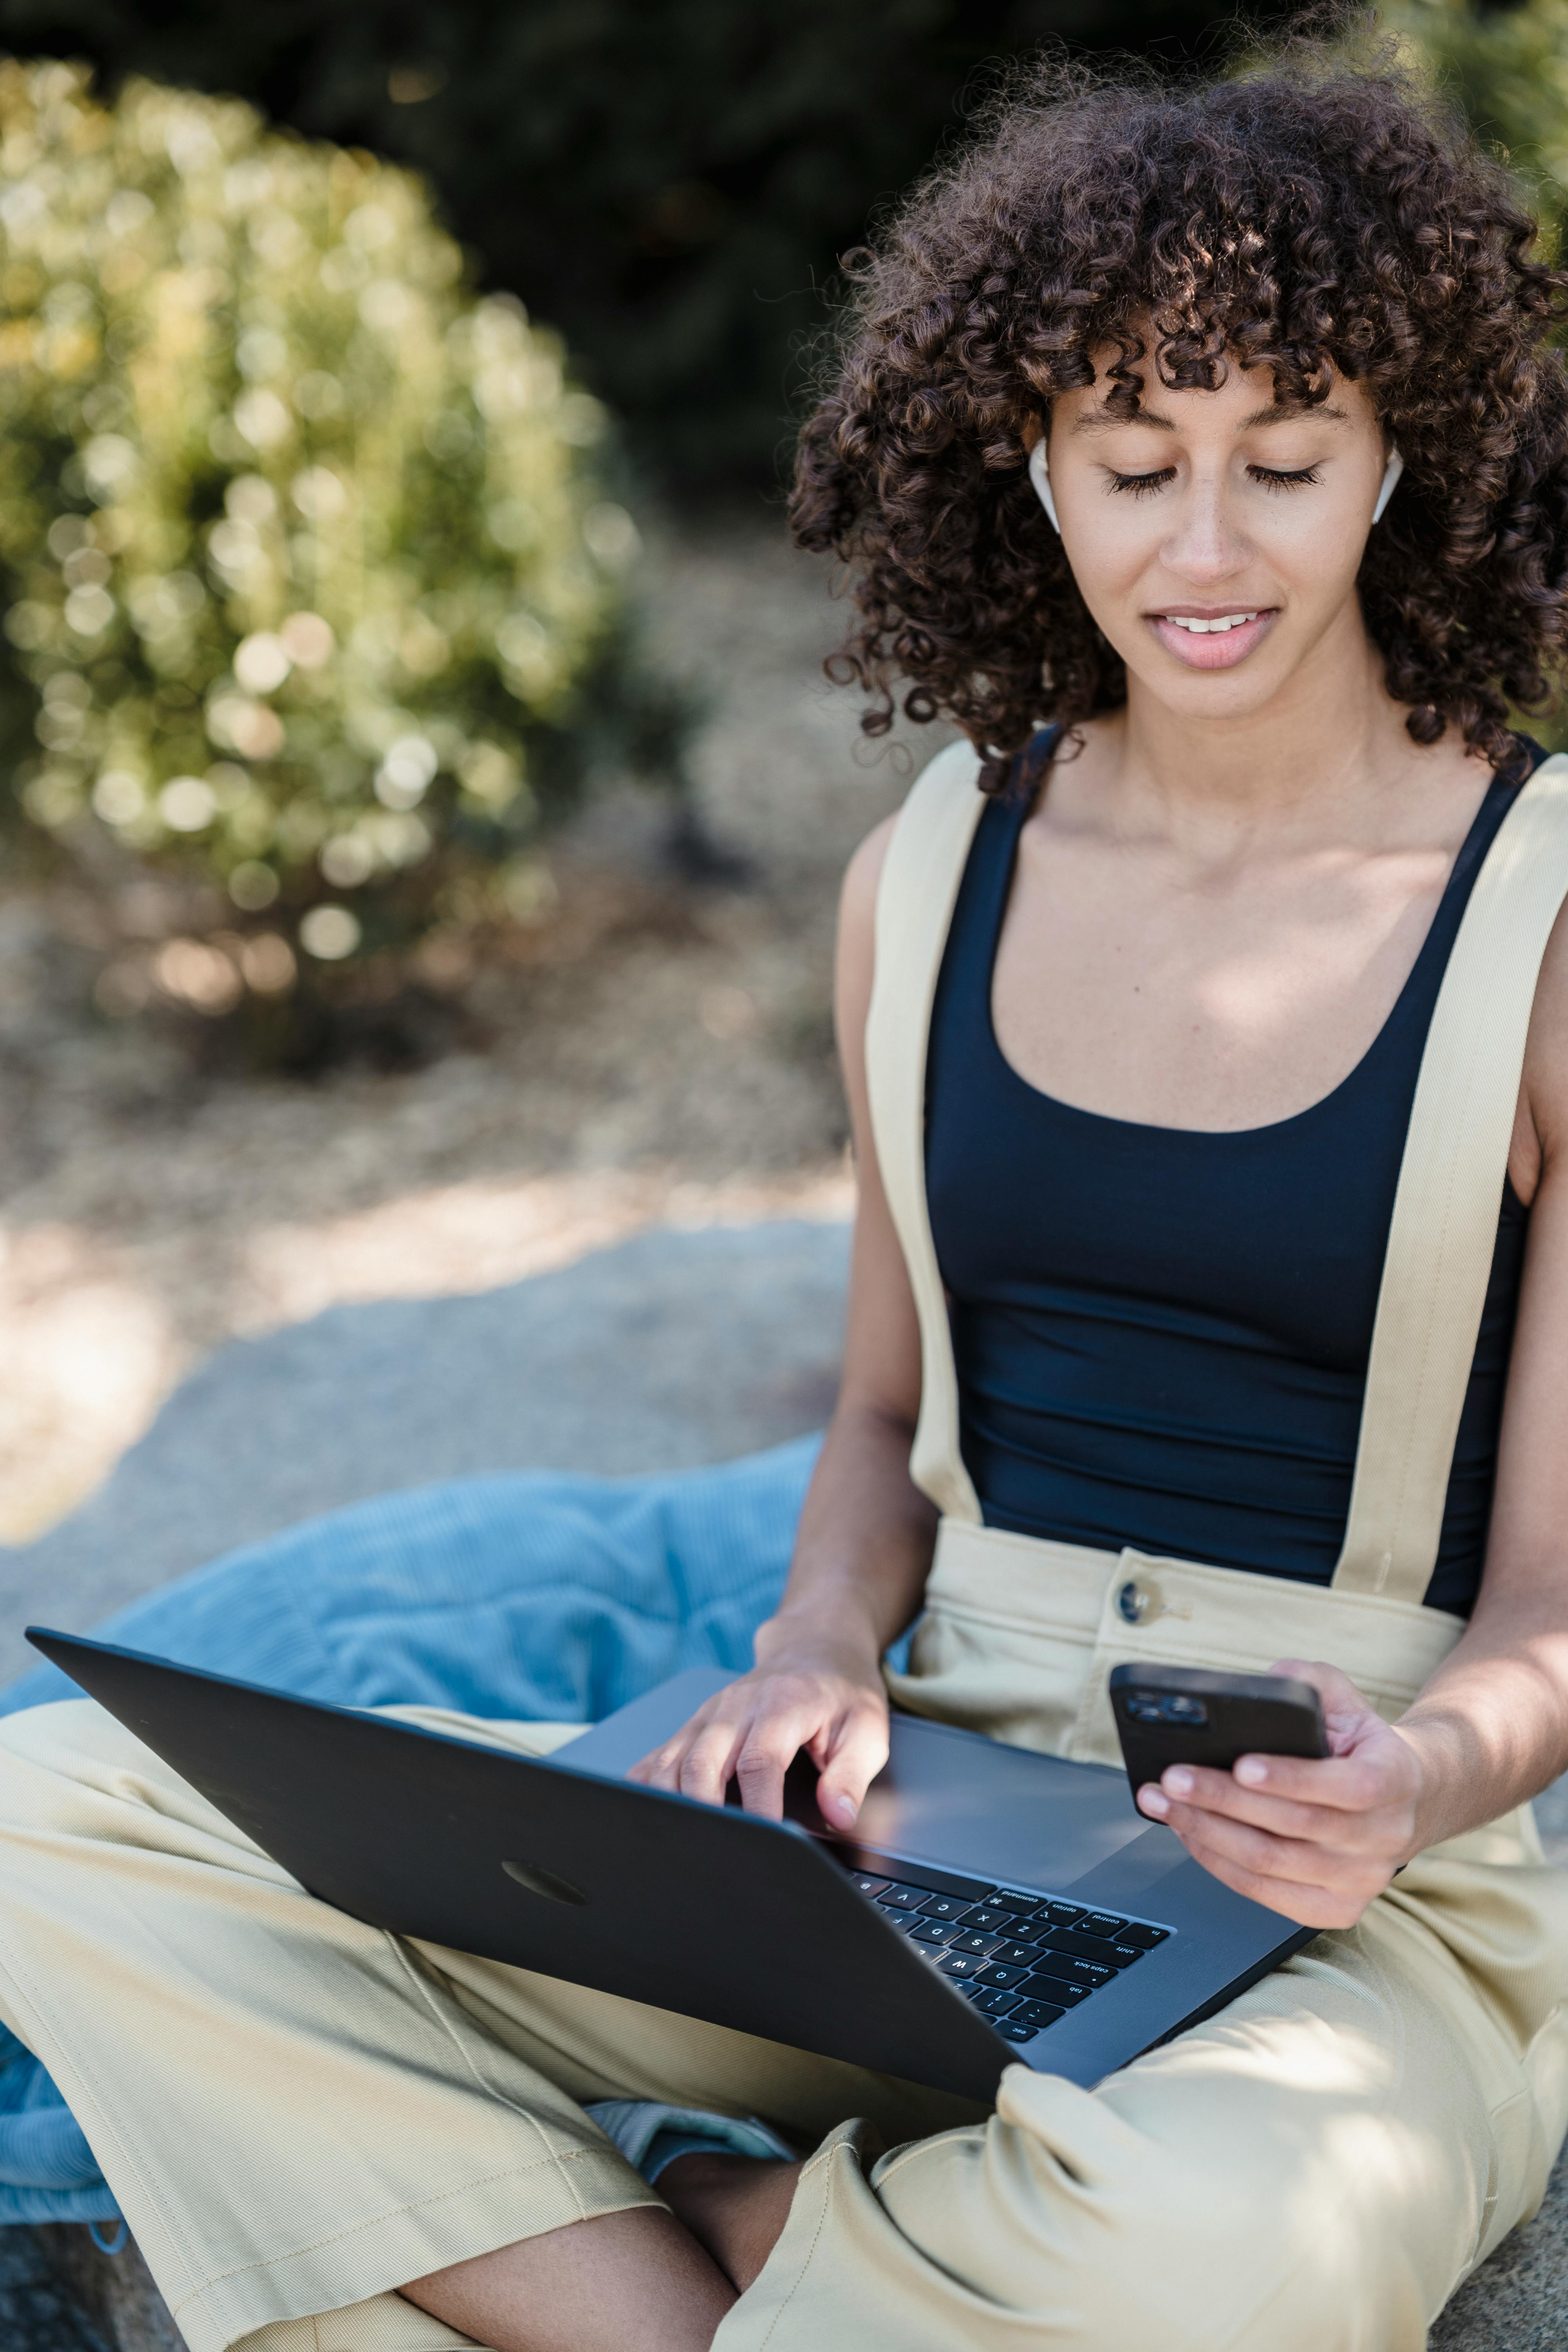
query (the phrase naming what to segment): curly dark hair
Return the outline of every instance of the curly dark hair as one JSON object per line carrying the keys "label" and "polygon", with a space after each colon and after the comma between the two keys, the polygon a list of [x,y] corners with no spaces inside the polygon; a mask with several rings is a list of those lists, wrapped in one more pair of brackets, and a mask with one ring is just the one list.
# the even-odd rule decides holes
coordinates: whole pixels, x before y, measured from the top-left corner
{"label": "curly dark hair", "polygon": [[1563,657],[1568,579],[1568,379],[1549,335],[1568,307],[1568,278],[1538,257],[1535,228],[1506,172],[1384,55],[1359,70],[1325,44],[1298,39],[1254,70],[1202,88],[1098,82],[1048,63],[1001,101],[981,142],[939,170],[895,215],[876,245],[846,258],[851,293],[827,387],[801,435],[790,520],[798,543],[849,563],[858,616],[828,673],[874,697],[861,724],[875,736],[893,724],[896,680],[911,719],[951,719],[987,757],[982,780],[994,789],[1037,726],[1073,723],[1124,703],[1125,667],[1092,621],[1026,475],[1025,433],[1055,394],[1093,383],[1092,352],[1114,350],[1108,405],[1135,415],[1146,341],[1169,388],[1215,388],[1231,362],[1271,367],[1283,401],[1321,402],[1335,371],[1363,384],[1406,460],[1401,490],[1369,543],[1358,580],[1364,617],[1413,739],[1432,744],[1453,721],[1471,751],[1505,771],[1521,755],[1508,711],[1544,707]]}

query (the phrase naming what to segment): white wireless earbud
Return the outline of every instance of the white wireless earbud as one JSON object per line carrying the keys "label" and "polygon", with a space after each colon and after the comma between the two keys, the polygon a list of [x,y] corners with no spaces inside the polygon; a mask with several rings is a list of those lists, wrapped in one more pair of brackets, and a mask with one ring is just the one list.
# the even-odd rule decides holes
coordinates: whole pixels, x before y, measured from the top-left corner
{"label": "white wireless earbud", "polygon": [[1373,525],[1380,521],[1394,492],[1404,470],[1404,461],[1397,449],[1393,448],[1389,457],[1371,520]]}
{"label": "white wireless earbud", "polygon": [[1031,451],[1028,461],[1028,474],[1048,520],[1059,535],[1060,527],[1049,482],[1046,436],[1043,432]]}

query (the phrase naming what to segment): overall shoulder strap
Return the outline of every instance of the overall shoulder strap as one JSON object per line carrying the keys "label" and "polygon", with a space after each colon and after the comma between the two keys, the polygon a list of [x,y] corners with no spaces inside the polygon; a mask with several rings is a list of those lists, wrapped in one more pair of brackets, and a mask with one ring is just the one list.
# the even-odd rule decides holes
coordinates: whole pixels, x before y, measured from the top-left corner
{"label": "overall shoulder strap", "polygon": [[921,1339],[921,1401],[910,1468],[914,1481],[948,1517],[979,1524],[983,1514],[960,1454],[958,1393],[948,1309],[929,1220],[925,1179],[925,1089],[931,1015],[949,927],[973,835],[986,801],[978,788],[979,756],[966,740],[940,752],[917,779],[898,818],[879,880],[875,919],[875,973],[865,1039],[871,1124],[879,1171],[910,1276]]}
{"label": "overall shoulder strap", "polygon": [[1509,811],[1477,878],[1447,964],[1423,1055],[1405,1149],[1376,1312],[1345,1538],[1333,1588],[1421,1603],[1436,1564],[1452,1462],[1489,1277],[1533,998],[1545,946],[1568,891],[1568,759],[1559,754],[1539,767]]}

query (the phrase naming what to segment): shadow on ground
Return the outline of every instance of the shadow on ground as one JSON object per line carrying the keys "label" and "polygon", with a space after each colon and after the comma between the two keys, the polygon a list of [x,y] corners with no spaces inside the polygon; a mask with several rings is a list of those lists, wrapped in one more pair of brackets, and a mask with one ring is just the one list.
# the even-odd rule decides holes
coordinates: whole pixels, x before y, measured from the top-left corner
{"label": "shadow on ground", "polygon": [[782,1220],[746,1228],[649,1232],[564,1268],[479,1296],[343,1307],[266,1338],[226,1347],[182,1386],[99,1492],[60,1527],[27,1547],[0,1549],[0,1687],[37,1662],[20,1637],[29,1621],[79,1632],[144,1592],[239,1545],[352,1501],[468,1474],[538,1467],[617,1475],[691,1466],[757,1451],[823,1425],[834,1402],[842,1332],[848,1234],[843,1225]]}

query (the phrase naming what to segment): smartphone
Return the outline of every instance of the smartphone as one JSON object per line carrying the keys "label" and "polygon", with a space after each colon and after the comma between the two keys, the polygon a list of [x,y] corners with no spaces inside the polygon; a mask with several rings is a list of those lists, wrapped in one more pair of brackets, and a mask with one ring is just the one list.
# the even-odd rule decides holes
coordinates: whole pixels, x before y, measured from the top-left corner
{"label": "smartphone", "polygon": [[1313,1685],[1284,1675],[1239,1674],[1155,1664],[1125,1664],[1111,1669],[1109,1690],[1134,1802],[1140,1787],[1158,1781],[1166,1767],[1181,1763],[1229,1770],[1242,1755],[1255,1753],[1309,1759],[1324,1759],[1329,1753],[1320,1696]]}

